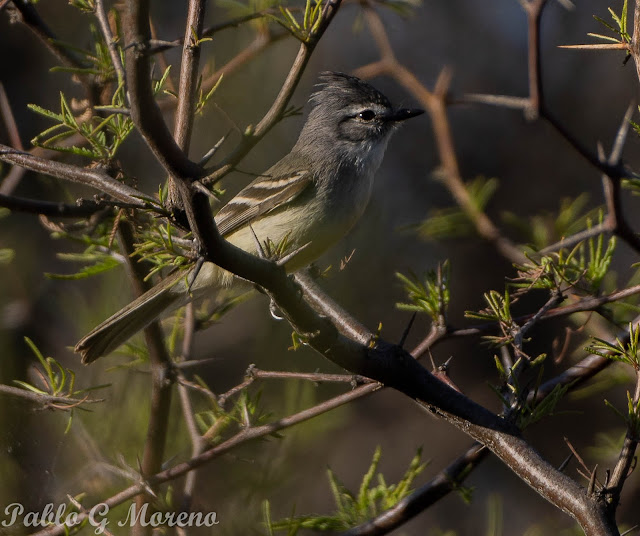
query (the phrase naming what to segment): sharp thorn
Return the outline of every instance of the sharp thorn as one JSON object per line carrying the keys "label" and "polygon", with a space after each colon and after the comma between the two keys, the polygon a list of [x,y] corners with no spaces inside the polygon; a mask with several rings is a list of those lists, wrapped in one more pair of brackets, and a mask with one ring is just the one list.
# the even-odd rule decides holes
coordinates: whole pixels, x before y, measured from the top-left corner
{"label": "sharp thorn", "polygon": [[194,268],[191,275],[188,279],[188,288],[187,290],[188,294],[191,294],[191,290],[194,283],[205,261],[204,257],[198,257]]}
{"label": "sharp thorn", "polygon": [[312,242],[307,242],[307,243],[291,252],[286,255],[277,261],[277,265],[279,266],[283,266],[284,265],[288,262],[295,256],[303,250],[307,248],[311,243]]}
{"label": "sharp thorn", "polygon": [[573,458],[573,453],[570,453],[563,461],[558,468],[559,473],[560,472],[564,472],[564,471],[570,462]]}
{"label": "sharp thorn", "polygon": [[587,490],[587,496],[591,497],[593,495],[595,488],[598,465],[596,464],[593,469],[591,473],[589,484]]}
{"label": "sharp thorn", "polygon": [[254,230],[252,225],[250,224],[249,223],[249,227],[253,237],[256,248],[257,251],[260,258],[265,259],[266,255],[263,247]]}
{"label": "sharp thorn", "polygon": [[414,311],[414,312],[411,317],[407,326],[406,327],[398,344],[401,348],[403,348],[410,331],[414,323],[416,317],[418,313]]}

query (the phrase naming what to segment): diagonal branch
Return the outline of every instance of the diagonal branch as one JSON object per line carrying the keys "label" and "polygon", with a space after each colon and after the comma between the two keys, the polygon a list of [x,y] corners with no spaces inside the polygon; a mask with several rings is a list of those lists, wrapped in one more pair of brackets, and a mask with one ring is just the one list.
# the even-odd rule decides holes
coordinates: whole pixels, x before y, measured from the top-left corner
{"label": "diagonal branch", "polygon": [[155,101],[151,85],[151,70],[149,41],[151,37],[149,23],[149,0],[126,0],[125,7],[126,60],[125,64],[132,119],[147,144],[169,175],[186,180],[194,180],[202,175],[201,167],[188,159],[169,130]]}
{"label": "diagonal branch", "polygon": [[380,536],[388,533],[401,526],[459,487],[471,470],[486,458],[490,452],[479,443],[474,443],[470,448],[439,473],[431,480],[397,503],[394,507],[387,510],[375,518],[345,532],[342,536]]}
{"label": "diagonal branch", "polygon": [[628,416],[627,431],[619,457],[604,491],[609,500],[609,507],[612,515],[614,515],[617,508],[619,506],[621,493],[626,480],[631,473],[634,464],[636,451],[640,438],[639,416],[635,413],[640,397],[640,372],[636,369],[636,382],[633,396],[631,398],[634,414]]}
{"label": "diagonal branch", "polygon": [[[147,485],[156,486],[180,477],[212,460],[217,458],[244,443],[272,435],[277,432],[284,429],[306,421],[329,410],[339,407],[365,395],[373,393],[380,389],[379,384],[368,384],[337,396],[313,407],[299,412],[274,422],[244,430],[220,444],[209,449],[199,455],[160,472],[150,477],[144,482],[138,482],[121,491],[101,502],[111,509],[131,499],[143,491]],[[31,536],[62,536],[68,532],[68,526],[64,523],[47,527]],[[81,522],[88,518],[87,512],[81,512],[76,521]]]}
{"label": "diagonal branch", "polygon": [[281,88],[270,108],[251,133],[245,133],[243,139],[236,149],[216,168],[209,172],[203,183],[214,184],[221,179],[233,169],[267,133],[282,117],[316,46],[340,7],[342,0],[328,0],[324,6],[322,11],[320,23],[317,28],[311,35],[307,41],[302,41],[295,59]]}
{"label": "diagonal branch", "polygon": [[117,75],[118,83],[123,83],[125,80],[125,76],[120,54],[116,45],[117,40],[113,37],[109,23],[108,17],[104,5],[104,0],[95,0],[95,4],[96,16],[99,22],[100,28],[106,43],[112,63]]}
{"label": "diagonal branch", "polygon": [[[60,45],[54,33],[40,16],[33,2],[26,0],[13,0],[13,5],[18,15],[12,18],[13,22],[18,21],[24,24],[64,66],[76,69],[82,69],[86,67],[78,58],[64,47]],[[95,105],[100,103],[99,95],[100,89],[98,85],[92,76],[84,75],[80,75],[79,78],[84,87],[91,105]]]}
{"label": "diagonal branch", "polygon": [[356,71],[356,76],[367,77],[384,74],[393,78],[422,103],[431,117],[439,156],[444,173],[444,184],[475,227],[479,235],[491,243],[506,258],[513,262],[520,263],[526,261],[524,255],[509,239],[505,237],[491,220],[473,201],[461,177],[450,126],[446,112],[449,75],[445,69],[441,74],[432,93],[414,75],[396,59],[383,24],[378,14],[371,7],[365,7],[364,14],[369,28],[378,47],[381,59],[375,63],[362,67]]}
{"label": "diagonal branch", "polygon": [[143,208],[150,208],[149,203],[144,200],[146,196],[139,191],[116,180],[98,168],[90,169],[60,162],[53,161],[0,144],[0,160],[18,166],[53,177],[85,185],[105,193],[123,202]]}

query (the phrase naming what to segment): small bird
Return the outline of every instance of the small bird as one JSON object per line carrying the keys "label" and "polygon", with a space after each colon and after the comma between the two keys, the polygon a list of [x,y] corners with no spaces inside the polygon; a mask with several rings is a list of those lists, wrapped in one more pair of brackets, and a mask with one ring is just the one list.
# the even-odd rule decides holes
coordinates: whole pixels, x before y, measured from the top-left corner
{"label": "small bird", "polygon": [[[380,165],[390,137],[397,125],[405,120],[423,114],[423,109],[395,109],[384,95],[369,84],[353,76],[336,72],[323,72],[317,89],[309,99],[311,110],[292,151],[237,194],[214,217],[219,231],[230,243],[252,254],[258,254],[257,237],[260,242],[270,239],[275,245],[286,239],[291,252],[297,252],[284,264],[288,273],[306,267],[349,231],[364,212],[370,198],[374,176]],[[112,351],[154,320],[164,311],[182,306],[196,298],[232,284],[234,275],[206,261],[197,274],[174,273],[96,327],[76,344],[75,351],[81,354],[83,363],[87,364]]]}

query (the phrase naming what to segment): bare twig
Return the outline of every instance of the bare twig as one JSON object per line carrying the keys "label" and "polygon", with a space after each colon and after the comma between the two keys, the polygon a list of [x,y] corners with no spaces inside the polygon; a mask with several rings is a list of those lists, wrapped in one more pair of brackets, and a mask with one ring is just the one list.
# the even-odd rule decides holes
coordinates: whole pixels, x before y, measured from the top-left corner
{"label": "bare twig", "polygon": [[[20,151],[24,150],[15,118],[6,92],[2,83],[0,81],[0,114],[5,124],[11,145]],[[10,195],[17,186],[24,173],[8,174],[0,184],[0,194]],[[17,170],[22,168],[13,168]]]}
{"label": "bare twig", "polygon": [[3,84],[0,81],[0,114],[5,124],[10,141],[13,147],[21,151],[24,149],[21,141],[19,132],[11,106]]}
{"label": "bare twig", "polygon": [[636,1],[634,11],[634,15],[633,32],[631,40],[629,44],[629,51],[633,59],[636,66],[637,76],[640,81],[640,3]]}
{"label": "bare twig", "polygon": [[[171,361],[164,342],[164,336],[160,323],[156,320],[143,330],[151,364],[151,404],[146,436],[140,468],[143,478],[156,473],[161,470],[164,454],[169,420],[172,386],[174,379],[174,373]],[[144,280],[146,273],[144,265],[133,261],[134,243],[133,230],[128,222],[120,221],[118,231],[121,246],[126,259],[130,278],[135,290],[136,295],[142,295],[149,287]],[[137,520],[131,532],[137,536],[151,533],[151,526],[144,524]],[[136,499],[137,509],[142,508],[146,500],[145,495],[139,495]]]}
{"label": "bare twig", "polygon": [[[189,151],[196,100],[198,69],[201,46],[199,41],[203,30],[206,1],[202,0],[190,0],[189,5],[182,55],[175,126],[174,137],[179,148],[187,155]],[[181,207],[180,198],[174,177],[169,176],[169,193],[168,202],[169,206]]]}
{"label": "bare twig", "polygon": [[297,55],[281,88],[270,108],[256,126],[252,133],[245,135],[242,141],[229,157],[215,169],[209,172],[204,182],[208,184],[215,183],[231,171],[282,117],[315,47],[340,7],[342,0],[329,0],[323,6],[320,24],[307,41],[301,42]]}
{"label": "bare twig", "polygon": [[522,252],[510,240],[506,238],[489,218],[473,201],[461,177],[449,122],[446,114],[447,96],[450,75],[447,70],[442,71],[433,91],[429,91],[413,74],[397,60],[390,45],[386,31],[378,14],[371,7],[366,7],[364,13],[369,28],[377,44],[381,59],[374,63],[356,70],[355,75],[363,77],[368,77],[384,74],[392,77],[421,102],[431,116],[437,147],[443,170],[444,184],[475,227],[479,235],[494,245],[501,254],[513,262],[521,263],[526,260]]}
{"label": "bare twig", "polygon": [[104,0],[95,0],[95,4],[96,16],[99,22],[100,28],[106,43],[112,63],[117,75],[118,83],[123,83],[125,80],[125,76],[120,54],[116,45],[117,41],[112,34],[107,14],[104,5]]}
{"label": "bare twig", "polygon": [[151,70],[149,50],[150,31],[149,24],[149,0],[126,0],[125,5],[125,30],[127,44],[126,51],[126,71],[132,119],[151,150],[169,175],[186,180],[192,180],[200,177],[202,173],[201,167],[189,160],[175,140],[164,121],[160,110],[154,99],[151,84]]}
{"label": "bare twig", "polygon": [[544,100],[541,76],[540,41],[540,21],[544,7],[548,0],[523,0],[521,3],[527,15],[528,23],[528,61],[529,95],[529,105],[525,111],[527,116],[531,119],[537,119],[540,113]]}
{"label": "bare twig", "polygon": [[354,385],[370,383],[370,379],[356,375],[338,374],[316,373],[293,372],[285,371],[269,371],[261,370],[255,367],[250,367],[247,373],[251,377],[258,379],[294,379],[314,382],[315,383],[333,382],[338,383],[349,383]]}
{"label": "bare twig", "polygon": [[[626,480],[630,474],[634,462],[636,450],[640,439],[639,435],[638,416],[633,417],[629,415],[627,431],[619,457],[604,491],[609,500],[609,507],[613,516],[620,502],[620,496]],[[636,369],[636,382],[633,396],[631,398],[634,408],[637,407],[640,396],[640,372]]]}
{"label": "bare twig", "polygon": [[[176,465],[147,478],[146,483],[151,486],[156,486],[179,477],[247,442],[269,435],[307,420],[348,403],[365,395],[370,394],[380,389],[379,384],[367,384],[346,393],[339,395],[313,407],[265,425],[245,429],[222,443],[185,462]],[[129,500],[144,491],[145,482],[139,482],[130,486],[107,499],[101,502],[112,508]],[[63,524],[51,526],[32,535],[33,536],[62,536],[68,528]],[[86,519],[86,514],[80,513],[78,517],[79,522]]]}
{"label": "bare twig", "polygon": [[[232,28],[236,28],[242,24],[254,20],[265,17],[271,14],[277,14],[280,12],[275,9],[267,9],[235,18],[209,27],[203,30],[199,35],[202,37],[211,37],[215,34],[221,31]],[[151,42],[152,47],[149,52],[152,54],[160,53],[175,47],[182,46],[184,42],[184,38],[180,38],[172,41],[160,41],[154,38]]]}
{"label": "bare twig", "polygon": [[[13,5],[21,15],[14,20],[18,20],[27,26],[38,38],[53,55],[64,65],[73,69],[81,69],[86,67],[76,56],[64,47],[60,46],[56,37],[52,31],[40,16],[34,4],[27,0],[14,0]],[[99,96],[100,89],[96,83],[92,76],[80,75],[78,78],[84,86],[91,105],[95,105],[100,103]]]}
{"label": "bare twig", "polygon": [[150,207],[148,203],[143,200],[147,197],[137,190],[114,179],[98,168],[94,169],[88,169],[77,166],[49,160],[0,144],[0,160],[37,172],[61,179],[86,185],[110,195],[116,199],[144,208]]}
{"label": "bare twig", "polygon": [[38,393],[21,388],[0,384],[0,393],[25,399],[40,405],[46,409],[54,409],[69,410],[83,404],[89,404],[103,402],[104,399],[77,398],[64,396],[56,396],[43,393]]}
{"label": "bare twig", "polygon": [[566,45],[559,45],[558,48],[569,49],[596,50],[630,50],[629,44],[625,43],[608,43],[604,44],[588,44]]}
{"label": "bare twig", "polygon": [[77,218],[90,216],[101,210],[105,210],[105,205],[95,201],[83,199],[78,200],[78,204],[74,205],[45,201],[41,201],[10,196],[0,195],[0,206],[15,211],[44,215],[50,217],[68,217]]}

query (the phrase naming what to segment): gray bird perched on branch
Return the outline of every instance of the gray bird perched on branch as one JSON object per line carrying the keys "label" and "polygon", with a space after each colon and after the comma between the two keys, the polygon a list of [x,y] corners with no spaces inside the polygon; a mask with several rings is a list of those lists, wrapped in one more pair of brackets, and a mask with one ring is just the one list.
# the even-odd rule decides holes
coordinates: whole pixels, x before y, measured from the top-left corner
{"label": "gray bird perched on branch", "polygon": [[[424,112],[417,109],[395,109],[384,95],[367,83],[355,77],[335,72],[325,72],[320,75],[319,89],[310,96],[311,111],[291,152],[242,190],[219,211],[214,219],[219,231],[229,242],[250,253],[258,254],[257,237],[261,242],[270,239],[275,245],[286,239],[290,250],[296,252],[284,265],[289,273],[308,265],[348,232],[363,213],[371,195],[374,176],[379,167],[392,132],[403,121]],[[193,278],[183,272],[176,272],[103,322],[79,341],[74,350],[82,355],[82,363],[89,363],[115,349],[158,317],[163,311],[181,306],[196,298],[232,283],[235,276],[207,261]]]}

